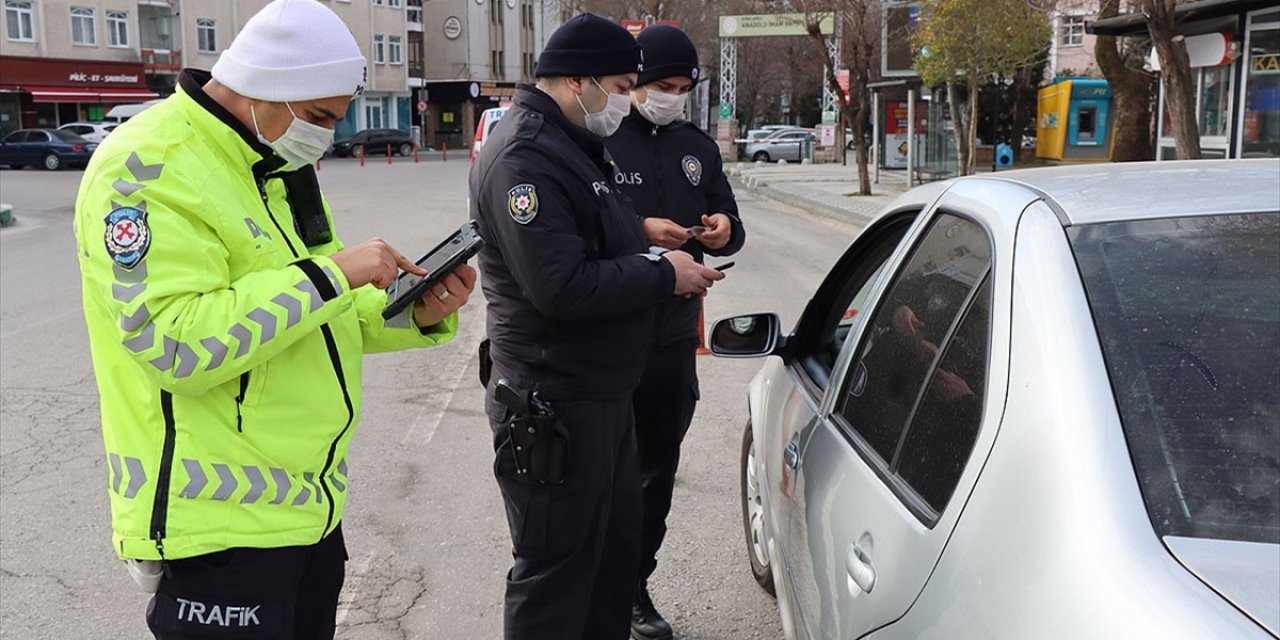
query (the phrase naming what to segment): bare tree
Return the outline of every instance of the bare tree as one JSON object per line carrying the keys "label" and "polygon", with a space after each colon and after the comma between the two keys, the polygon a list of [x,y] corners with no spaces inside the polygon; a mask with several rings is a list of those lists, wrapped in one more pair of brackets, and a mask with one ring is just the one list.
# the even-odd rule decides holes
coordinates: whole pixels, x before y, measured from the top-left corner
{"label": "bare tree", "polygon": [[1177,33],[1176,0],[1141,0],[1141,6],[1153,44],[1160,61],[1160,75],[1166,99],[1166,105],[1177,153],[1178,159],[1197,159],[1201,157],[1200,139],[1195,110],[1195,88],[1192,81],[1190,61],[1185,44],[1185,37]]}
{"label": "bare tree", "polygon": [[[829,90],[836,96],[836,104],[846,124],[852,129],[859,183],[859,194],[872,195],[869,171],[869,148],[864,134],[871,116],[871,102],[869,84],[880,76],[879,58],[881,9],[879,0],[799,0],[799,7],[805,16],[806,28],[813,45],[825,62],[827,70],[825,80]],[[823,34],[820,27],[822,20],[833,15],[841,40],[841,57],[836,59],[827,45],[827,38],[836,34]],[[842,69],[849,73],[848,94],[840,87],[835,73]],[[842,154],[844,145],[842,138],[838,143]]]}
{"label": "bare tree", "polygon": [[[1095,42],[1095,57],[1100,69],[1109,82],[1115,98],[1115,125],[1113,131],[1112,160],[1118,162],[1149,160],[1154,158],[1154,147],[1151,134],[1152,114],[1152,96],[1155,89],[1155,76],[1142,68],[1151,41],[1099,35]],[[1098,20],[1114,17],[1119,14],[1121,0],[1100,0]]]}

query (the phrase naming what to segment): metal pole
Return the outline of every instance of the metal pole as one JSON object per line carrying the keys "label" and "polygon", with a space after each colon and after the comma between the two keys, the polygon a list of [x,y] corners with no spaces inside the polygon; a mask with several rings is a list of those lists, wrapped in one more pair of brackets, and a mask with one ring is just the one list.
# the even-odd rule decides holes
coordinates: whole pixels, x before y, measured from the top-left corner
{"label": "metal pole", "polygon": [[879,95],[878,91],[873,91],[872,119],[873,123],[872,160],[874,167],[874,183],[879,185],[880,169],[880,120]]}
{"label": "metal pole", "polygon": [[915,172],[916,168],[915,163],[915,104],[916,98],[914,89],[908,89],[908,148],[907,152],[908,168],[908,188],[915,187]]}

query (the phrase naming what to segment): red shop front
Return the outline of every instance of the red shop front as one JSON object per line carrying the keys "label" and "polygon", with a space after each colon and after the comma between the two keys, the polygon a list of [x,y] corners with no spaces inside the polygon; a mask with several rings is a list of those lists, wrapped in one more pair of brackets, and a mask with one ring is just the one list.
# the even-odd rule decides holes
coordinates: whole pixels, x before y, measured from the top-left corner
{"label": "red shop front", "polygon": [[117,62],[0,56],[0,130],[6,133],[18,128],[53,127],[73,121],[101,121],[110,106],[143,102],[160,96],[147,88],[144,67],[141,62]]}

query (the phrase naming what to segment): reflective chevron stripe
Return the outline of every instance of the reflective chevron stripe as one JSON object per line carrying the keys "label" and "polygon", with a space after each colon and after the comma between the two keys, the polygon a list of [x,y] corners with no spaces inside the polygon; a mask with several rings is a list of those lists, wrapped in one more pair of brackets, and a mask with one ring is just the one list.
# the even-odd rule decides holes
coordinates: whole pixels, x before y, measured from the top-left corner
{"label": "reflective chevron stripe", "polygon": [[246,317],[261,326],[260,339],[260,344],[264,345],[274,338],[276,333],[277,318],[265,309],[261,308],[257,308],[247,314]]}
{"label": "reflective chevron stripe", "polygon": [[[299,491],[289,506],[302,506],[314,502],[318,504],[323,503],[323,495],[320,491],[313,472],[302,473],[303,482],[295,482],[287,471],[281,468],[269,468],[265,474],[262,467],[251,465],[239,465],[243,478],[237,475],[230,464],[218,462],[205,462],[187,458],[181,461],[189,480],[178,496],[189,499],[199,498],[211,486],[209,468],[217,480],[213,493],[202,497],[218,501],[226,501],[232,498],[242,486],[247,486],[247,492],[239,499],[240,504],[257,504],[274,484],[274,498],[267,504],[278,505],[284,504],[295,485],[299,487]],[[125,464],[129,467],[129,461],[137,459],[125,458]],[[133,484],[132,479],[129,485],[132,491]]]}
{"label": "reflective chevron stripe", "polygon": [[282,293],[272,298],[272,302],[286,309],[287,315],[285,329],[291,328],[301,320],[302,312],[302,306],[300,301],[284,293]]}
{"label": "reflective chevron stripe", "polygon": [[110,468],[112,475],[111,483],[113,492],[119,493],[122,480],[122,473],[121,460],[119,455],[115,453],[109,453],[108,456]]}
{"label": "reflective chevron stripe", "polygon": [[228,352],[228,346],[213,336],[199,340],[201,344],[211,356],[210,362],[205,371],[211,371],[221,366],[225,359]]}
{"label": "reflective chevron stripe", "polygon": [[[330,484],[334,486],[339,492],[345,492],[347,488],[347,482],[349,482],[349,477],[347,471],[347,463],[345,458],[337,464],[335,471],[330,474],[329,478]],[[343,479],[338,479],[340,474]]]}
{"label": "reflective chevron stripe", "polygon": [[252,333],[242,324],[238,323],[230,328],[228,332],[231,336],[237,339],[239,345],[233,358],[240,358],[247,354],[252,342]]}
{"label": "reflective chevron stripe", "polygon": [[149,165],[144,164],[136,152],[132,152],[126,163],[126,167],[137,181],[144,182],[155,180],[159,178],[165,164],[160,163]]}

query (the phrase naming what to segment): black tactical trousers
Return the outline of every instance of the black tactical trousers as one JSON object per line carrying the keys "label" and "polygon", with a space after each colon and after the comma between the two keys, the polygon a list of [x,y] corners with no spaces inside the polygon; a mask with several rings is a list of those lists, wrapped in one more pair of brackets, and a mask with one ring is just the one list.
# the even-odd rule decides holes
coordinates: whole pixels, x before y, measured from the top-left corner
{"label": "black tactical trousers", "polygon": [[266,549],[236,548],[196,557],[168,562],[167,573],[147,610],[147,623],[157,640],[186,640],[220,638],[252,640],[330,640],[334,639],[337,602],[343,584],[347,554],[340,525],[323,540],[315,545]]}
{"label": "black tactical trousers", "polygon": [[695,355],[696,339],[655,347],[651,351],[641,383],[634,394],[635,427],[639,453],[643,508],[642,542],[639,582],[644,583],[651,576],[657,565],[656,557],[667,532],[666,519],[670,511],[675,477],[679,464],[681,444],[690,426],[699,394]]}
{"label": "black tactical trousers", "polygon": [[517,473],[506,428],[511,412],[493,399],[492,384],[486,395],[486,408],[494,434],[495,457],[494,472],[504,500],[513,544],[514,565],[507,574],[504,626],[506,640],[620,640],[628,637],[631,604],[636,580],[640,539],[640,497],[631,400],[551,402],[557,418],[567,432],[570,444],[568,471],[560,484],[543,484]]}

